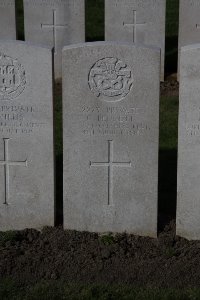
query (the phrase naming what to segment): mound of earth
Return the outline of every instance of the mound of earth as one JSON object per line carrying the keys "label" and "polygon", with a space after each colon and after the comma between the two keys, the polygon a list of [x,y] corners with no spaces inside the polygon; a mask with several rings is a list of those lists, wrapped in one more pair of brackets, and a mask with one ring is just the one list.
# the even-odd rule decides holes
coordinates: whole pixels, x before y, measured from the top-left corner
{"label": "mound of earth", "polygon": [[165,97],[172,96],[178,96],[179,94],[179,82],[177,82],[177,76],[176,74],[172,74],[172,75],[166,77],[165,81],[163,82],[161,82],[160,87],[161,96],[167,96]]}
{"label": "mound of earth", "polygon": [[92,283],[129,284],[137,286],[145,286],[179,288],[195,286],[199,286],[200,282],[200,241],[188,241],[182,238],[175,236],[175,225],[173,221],[171,224],[167,226],[157,239],[124,234],[111,235],[100,235],[93,233],[70,231],[64,231],[61,227],[53,228],[46,227],[40,232],[33,230],[25,230],[12,233],[0,233],[0,279],[8,277],[23,285],[35,283],[43,279],[53,279],[57,280],[61,279],[68,283]]}

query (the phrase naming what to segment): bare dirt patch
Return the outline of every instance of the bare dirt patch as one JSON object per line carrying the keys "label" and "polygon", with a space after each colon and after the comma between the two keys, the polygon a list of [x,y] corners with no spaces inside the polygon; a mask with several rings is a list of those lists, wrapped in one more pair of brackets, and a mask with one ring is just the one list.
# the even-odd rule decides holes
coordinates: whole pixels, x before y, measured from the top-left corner
{"label": "bare dirt patch", "polygon": [[124,234],[98,236],[100,235],[85,232],[65,231],[60,228],[46,228],[41,232],[33,230],[27,230],[15,232],[10,238],[6,239],[3,233],[0,236],[0,278],[4,278],[9,277],[21,284],[27,284],[37,282],[44,279],[64,280],[67,283],[84,283],[129,284],[137,286],[147,286],[171,288],[183,288],[195,286],[196,288],[200,283],[200,241],[189,241],[175,236],[175,225],[173,221],[161,234],[160,232],[158,239],[154,239]]}

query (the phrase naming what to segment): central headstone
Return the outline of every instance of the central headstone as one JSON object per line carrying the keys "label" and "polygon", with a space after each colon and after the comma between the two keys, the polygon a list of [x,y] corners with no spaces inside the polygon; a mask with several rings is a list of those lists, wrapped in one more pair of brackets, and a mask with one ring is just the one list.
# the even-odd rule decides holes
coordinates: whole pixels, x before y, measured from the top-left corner
{"label": "central headstone", "polygon": [[62,47],[73,43],[84,42],[85,40],[85,13],[84,0],[24,0],[24,18],[25,36],[25,40],[36,44],[54,47],[54,60],[55,78],[60,78],[62,72],[61,57]]}
{"label": "central headstone", "polygon": [[161,48],[161,80],[164,80],[164,68],[165,46],[165,28],[166,0],[105,0],[105,39],[108,41],[118,41],[125,42],[142,44],[154,46]]}
{"label": "central headstone", "polygon": [[16,25],[15,6],[15,0],[0,0],[0,39],[15,40],[16,40]]}
{"label": "central headstone", "polygon": [[154,48],[137,47],[132,45],[100,42],[96,43],[65,47],[63,51],[63,81],[64,159],[64,227],[68,229],[83,230],[101,232],[126,232],[156,237],[157,229],[157,204],[158,130],[160,51]]}
{"label": "central headstone", "polygon": [[41,228],[47,225],[54,226],[54,167],[53,134],[53,101],[52,92],[53,88],[52,83],[53,79],[52,72],[52,50],[50,49],[28,45],[22,42],[12,42],[0,41],[0,230],[15,230],[27,228]]}

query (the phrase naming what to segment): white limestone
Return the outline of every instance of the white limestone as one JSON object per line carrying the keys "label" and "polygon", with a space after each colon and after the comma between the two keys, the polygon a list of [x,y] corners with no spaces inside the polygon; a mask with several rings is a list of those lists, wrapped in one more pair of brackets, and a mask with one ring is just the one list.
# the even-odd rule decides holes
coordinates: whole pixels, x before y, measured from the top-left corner
{"label": "white limestone", "polygon": [[85,13],[84,0],[24,0],[24,6],[25,40],[36,44],[54,47],[54,62],[55,78],[60,78],[62,70],[61,59],[61,54],[63,46],[79,42],[85,42]]}
{"label": "white limestone", "polygon": [[0,39],[15,40],[16,40],[16,25],[15,6],[15,0],[0,0]]}
{"label": "white limestone", "polygon": [[108,41],[117,41],[149,45],[155,46],[161,48],[161,80],[164,81],[164,70],[165,48],[165,28],[166,0],[105,0],[105,39]]}
{"label": "white limestone", "polygon": [[7,230],[30,228],[41,228],[47,225],[54,225],[54,168],[53,145],[53,125],[52,72],[52,50],[29,45],[23,42],[12,42],[0,41],[0,231]]}
{"label": "white limestone", "polygon": [[181,47],[198,43],[200,43],[200,1],[198,0],[181,0],[180,2],[179,17],[179,52],[178,61],[178,73],[179,71],[180,55],[180,51]]}
{"label": "white limestone", "polygon": [[180,61],[180,93],[179,116],[178,154],[178,175],[177,208],[177,235],[190,239],[200,239],[200,217],[199,219],[200,203],[199,199],[200,191],[200,162],[199,158],[200,154],[200,103],[199,99],[200,91],[200,44],[182,47]]}
{"label": "white limestone", "polygon": [[63,109],[64,153],[64,227],[68,229],[83,230],[95,232],[126,232],[155,237],[157,232],[157,224],[158,136],[160,51],[154,48],[138,47],[128,44],[98,42],[70,46],[63,48]]}

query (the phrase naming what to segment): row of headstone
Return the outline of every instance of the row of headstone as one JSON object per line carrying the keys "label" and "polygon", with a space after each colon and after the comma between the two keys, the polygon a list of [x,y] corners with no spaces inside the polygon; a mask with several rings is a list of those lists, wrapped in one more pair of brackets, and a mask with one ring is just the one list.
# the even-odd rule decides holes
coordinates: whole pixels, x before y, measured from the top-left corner
{"label": "row of headstone", "polygon": [[[24,8],[24,18],[25,40],[38,45],[54,48],[54,74],[56,79],[61,77],[62,70],[61,59],[63,46],[71,44],[85,41],[85,0],[23,0]],[[15,0],[0,0],[0,39],[12,40],[16,40],[16,27],[15,4]]]}
{"label": "row of headstone", "polygon": [[[160,60],[160,49],[114,43],[99,42],[65,47],[63,51],[63,116],[64,162],[64,228],[100,232],[125,232],[154,237],[157,233],[157,196],[158,174],[159,88]],[[54,182],[53,99],[52,90],[53,81],[51,49],[33,46],[22,42],[11,42],[1,41],[0,46],[0,119],[0,230],[31,228],[40,228],[46,225],[54,225]],[[200,89],[199,85],[200,75],[200,45],[183,47],[181,55],[180,72],[179,156],[178,175],[177,234],[192,239],[200,239],[199,221],[200,167],[198,156],[200,152],[200,110],[199,99]]]}
{"label": "row of headstone", "polygon": [[[49,47],[54,47],[54,59],[55,79],[60,78],[62,72],[61,57],[62,47],[67,45],[85,41],[85,0],[23,0],[24,6],[24,17],[25,39],[28,42]],[[166,0],[105,0],[105,37],[106,41],[117,41],[155,46],[161,48],[161,80],[164,80],[165,35],[165,24]],[[0,39],[16,39],[15,11],[15,0],[0,0],[0,13]]]}
{"label": "row of headstone", "polygon": [[[61,77],[61,56],[62,46],[85,41],[85,0],[24,0],[24,16],[25,38],[26,41],[50,47],[54,47],[55,56],[54,60],[55,78]],[[151,45],[161,48],[161,80],[164,80],[165,35],[165,30],[166,0],[105,0],[105,37],[106,41],[118,41]],[[180,0],[179,28],[179,53],[182,46],[200,42],[200,4],[199,0]],[[0,39],[16,39],[15,0],[0,0]],[[177,62],[179,66],[180,57]]]}
{"label": "row of headstone", "polygon": [[[160,56],[160,50],[155,48],[115,42],[85,44],[68,46],[63,49],[63,90],[64,186],[64,228],[102,232],[125,232],[156,237],[157,231],[158,139]],[[38,228],[54,224],[54,183],[53,118],[53,75],[52,68],[53,54],[50,48],[34,46],[21,42],[1,41],[0,46],[0,98],[1,102],[0,141],[0,230],[30,228]],[[180,99],[179,132],[178,188],[177,221],[177,234],[191,239],[199,239],[199,189],[200,167],[198,163],[200,127],[199,85],[200,73],[200,45],[182,47],[180,63]],[[14,2],[10,2],[11,8]]]}
{"label": "row of headstone", "polygon": [[[100,42],[65,47],[63,51],[63,101],[64,173],[64,227],[70,229],[104,232],[108,231],[119,232],[126,231],[132,233],[151,236],[156,236],[157,218],[158,144],[160,49],[121,44]],[[0,230],[36,228],[54,224],[54,165],[53,136],[52,53],[51,49],[32,46],[24,42],[12,42],[0,41],[0,118]]]}

